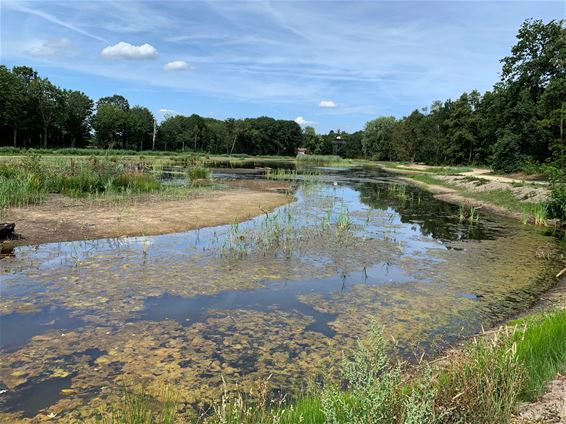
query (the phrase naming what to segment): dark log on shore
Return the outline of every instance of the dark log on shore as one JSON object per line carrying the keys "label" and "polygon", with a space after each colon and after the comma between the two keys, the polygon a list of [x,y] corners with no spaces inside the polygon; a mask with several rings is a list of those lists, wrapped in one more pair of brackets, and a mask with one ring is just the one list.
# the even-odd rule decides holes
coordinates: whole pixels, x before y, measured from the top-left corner
{"label": "dark log on shore", "polygon": [[15,229],[15,223],[0,223],[0,240],[4,240],[8,238],[12,237]]}

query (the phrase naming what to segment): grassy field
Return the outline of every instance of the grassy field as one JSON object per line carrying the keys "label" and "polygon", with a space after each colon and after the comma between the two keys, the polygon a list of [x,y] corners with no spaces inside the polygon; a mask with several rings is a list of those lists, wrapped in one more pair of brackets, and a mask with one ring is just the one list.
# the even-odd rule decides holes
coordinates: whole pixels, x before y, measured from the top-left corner
{"label": "grassy field", "polygon": [[[452,352],[441,362],[422,361],[413,365],[392,361],[387,354],[388,347],[379,328],[374,326],[365,340],[359,340],[354,352],[345,352],[343,362],[334,370],[327,370],[324,382],[312,386],[310,390],[290,402],[284,399],[272,399],[269,395],[269,381],[261,381],[252,395],[226,396],[202,416],[194,418],[192,422],[221,423],[388,423],[506,423],[510,421],[520,401],[529,401],[537,398],[549,380],[558,372],[566,372],[566,310],[557,310],[533,315],[467,342],[463,348]],[[178,418],[176,408],[181,401],[172,387],[153,396],[139,387],[122,390],[102,421],[112,423],[175,423]]]}
{"label": "grassy field", "polygon": [[56,156],[27,155],[15,161],[0,161],[0,210],[14,206],[20,207],[39,203],[49,194],[61,194],[72,197],[131,196],[148,193],[169,193],[182,191],[192,187],[194,180],[207,180],[210,176],[209,169],[197,166],[187,166],[187,184],[182,186],[168,186],[159,181],[156,177],[152,167],[144,166],[119,158],[104,158],[92,156],[79,160],[69,157],[62,159]]}

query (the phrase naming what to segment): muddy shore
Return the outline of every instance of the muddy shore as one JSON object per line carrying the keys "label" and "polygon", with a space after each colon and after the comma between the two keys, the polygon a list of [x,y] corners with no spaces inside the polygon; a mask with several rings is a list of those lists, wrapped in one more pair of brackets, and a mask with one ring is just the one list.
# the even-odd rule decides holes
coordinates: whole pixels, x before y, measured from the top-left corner
{"label": "muddy shore", "polygon": [[75,199],[60,195],[51,195],[42,204],[19,208],[9,208],[2,219],[7,222],[15,222],[18,239],[4,242],[3,247],[58,242],[133,236],[144,236],[180,232],[211,226],[223,225],[246,220],[254,216],[268,212],[293,200],[293,196],[288,194],[289,184],[263,180],[236,180],[224,182],[227,188],[212,190],[204,190],[191,193],[184,197],[172,199],[155,194],[133,197],[123,202],[100,201],[90,202],[84,199]]}

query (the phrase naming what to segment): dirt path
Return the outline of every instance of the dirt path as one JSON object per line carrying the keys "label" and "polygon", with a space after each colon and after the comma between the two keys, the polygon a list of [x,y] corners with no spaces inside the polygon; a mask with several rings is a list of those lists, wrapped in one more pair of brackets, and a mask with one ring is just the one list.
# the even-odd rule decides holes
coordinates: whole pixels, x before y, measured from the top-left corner
{"label": "dirt path", "polygon": [[128,236],[153,235],[185,231],[210,226],[222,225],[245,220],[292,201],[292,196],[282,193],[289,187],[285,183],[257,180],[230,182],[227,189],[207,191],[185,197],[171,200],[155,195],[147,195],[122,204],[112,204],[108,202],[99,202],[91,204],[82,199],[73,199],[59,195],[51,196],[44,204],[22,208],[13,208],[6,211],[3,221],[16,222],[16,232],[23,238],[8,244],[31,244]]}
{"label": "dirt path", "polygon": [[536,402],[522,405],[516,418],[513,422],[515,424],[535,424],[566,423],[566,375],[560,375],[548,384],[548,391]]}
{"label": "dirt path", "polygon": [[[511,184],[519,184],[527,181],[532,184],[542,185],[542,187],[549,184],[545,181],[538,181],[530,175],[522,174],[515,174],[507,176],[492,174],[492,170],[488,168],[472,168],[472,171],[462,172],[457,174],[466,177],[473,177],[495,182]],[[403,171],[408,171],[412,173],[417,172],[429,172],[439,168],[433,166],[418,164],[411,164],[409,165],[400,165],[395,168],[389,168],[385,165],[383,165],[386,169],[394,171],[395,169]],[[430,175],[434,175],[433,171]]]}
{"label": "dirt path", "polygon": [[549,184],[545,181],[538,181],[533,179],[529,176],[523,174],[512,176],[504,176],[491,174],[492,170],[484,168],[474,168],[473,171],[460,173],[462,176],[466,176],[480,178],[492,181],[511,184],[518,183],[522,183],[526,181],[532,184],[536,184],[544,186]]}
{"label": "dirt path", "polygon": [[491,204],[491,203],[468,197],[461,194],[455,189],[438,185],[433,185],[422,182],[406,177],[399,177],[399,179],[408,183],[422,187],[433,194],[435,198],[458,205],[462,204],[474,207],[495,213],[499,215],[519,220],[521,219],[521,214],[496,205]]}

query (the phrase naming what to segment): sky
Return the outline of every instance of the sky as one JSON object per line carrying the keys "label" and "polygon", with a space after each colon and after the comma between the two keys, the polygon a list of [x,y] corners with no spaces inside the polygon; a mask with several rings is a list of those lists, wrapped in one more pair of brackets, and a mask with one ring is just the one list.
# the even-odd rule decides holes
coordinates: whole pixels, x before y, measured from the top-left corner
{"label": "sky", "polygon": [[5,66],[24,65],[33,67],[60,87],[83,91],[94,99],[115,94],[124,95],[132,105],[147,106],[159,120],[171,114],[196,114],[219,119],[265,116],[295,120],[303,126],[312,125],[319,133],[338,129],[351,132],[361,129],[367,121],[383,115],[404,116],[437,100],[455,99],[464,91],[489,90],[498,79],[501,66],[499,60],[509,54],[519,27],[526,18],[549,20],[566,18],[566,1],[381,1],[170,1],[82,0],[66,1],[46,0],[24,1],[0,0],[0,62]]}

